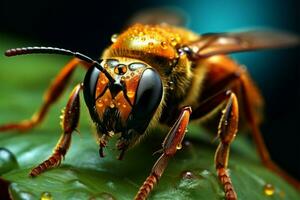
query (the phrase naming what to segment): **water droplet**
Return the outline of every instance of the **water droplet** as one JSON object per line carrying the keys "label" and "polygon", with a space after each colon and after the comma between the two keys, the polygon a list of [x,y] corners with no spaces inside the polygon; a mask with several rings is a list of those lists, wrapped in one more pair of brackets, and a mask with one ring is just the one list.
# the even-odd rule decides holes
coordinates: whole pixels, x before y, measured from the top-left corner
{"label": "water droplet", "polygon": [[122,107],[125,108],[127,107],[126,104],[123,104]]}
{"label": "water droplet", "polygon": [[153,48],[154,44],[153,42],[149,42],[148,44],[149,48]]}
{"label": "water droplet", "polygon": [[104,102],[107,102],[109,100],[106,98],[105,97]]}
{"label": "water droplet", "polygon": [[110,104],[110,108],[114,108],[115,106],[115,105],[112,101]]}
{"label": "water droplet", "polygon": [[170,90],[174,90],[174,82],[173,81],[169,81],[168,84]]}
{"label": "water droplet", "polygon": [[177,145],[176,148],[178,150],[182,149],[182,144],[181,143]]}
{"label": "water droplet", "polygon": [[145,33],[141,31],[140,33],[139,31],[139,36],[144,36],[145,34]]}
{"label": "water droplet", "polygon": [[133,32],[136,34],[138,34],[138,30],[137,29],[133,29]]}
{"label": "water droplet", "polygon": [[177,42],[178,43],[182,42],[181,41],[181,37],[177,34],[175,37],[175,39]]}
{"label": "water droplet", "polygon": [[125,81],[125,77],[123,75],[121,78],[121,81]]}
{"label": "water droplet", "polygon": [[111,41],[114,43],[117,41],[118,35],[119,34],[113,34],[111,37]]}
{"label": "water droplet", "polygon": [[100,108],[104,106],[104,104],[103,103],[99,103],[98,106],[99,108],[100,106]]}
{"label": "water droplet", "polygon": [[176,39],[172,37],[170,40],[172,42],[170,42],[172,46],[176,46],[177,44],[177,43]]}
{"label": "water droplet", "polygon": [[162,43],[161,41],[161,45],[162,49],[167,49],[167,42],[163,41]]}
{"label": "water droplet", "polygon": [[226,126],[228,125],[228,121],[226,119],[224,122],[225,127]]}
{"label": "water droplet", "polygon": [[184,140],[184,143],[183,143],[185,147],[189,147],[193,144],[188,140]]}
{"label": "water droplet", "polygon": [[103,193],[96,194],[89,198],[89,200],[114,200],[116,199],[112,194],[105,192],[101,192]]}
{"label": "water droplet", "polygon": [[105,84],[107,82],[105,80],[101,80],[100,82],[101,84]]}
{"label": "water droplet", "polygon": [[127,94],[128,97],[130,98],[134,97],[135,93],[134,91],[128,91]]}
{"label": "water droplet", "polygon": [[181,175],[182,178],[185,179],[194,179],[196,176],[190,171],[184,171]]}
{"label": "water droplet", "polygon": [[265,195],[270,196],[274,195],[275,191],[275,189],[273,185],[268,183],[266,185],[265,183],[264,190]]}
{"label": "water droplet", "polygon": [[0,175],[8,172],[14,169],[18,168],[18,163],[16,159],[16,158],[12,152],[5,148],[0,148]]}
{"label": "water droplet", "polygon": [[48,192],[43,192],[41,196],[40,200],[52,200],[53,199],[51,194]]}
{"label": "water droplet", "polygon": [[116,104],[119,106],[122,104],[119,102]]}

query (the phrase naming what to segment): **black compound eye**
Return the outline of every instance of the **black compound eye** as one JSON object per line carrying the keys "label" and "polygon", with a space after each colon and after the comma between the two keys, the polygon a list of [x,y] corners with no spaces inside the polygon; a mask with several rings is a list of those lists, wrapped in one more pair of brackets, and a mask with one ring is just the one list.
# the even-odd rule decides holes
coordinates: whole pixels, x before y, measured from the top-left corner
{"label": "black compound eye", "polygon": [[99,77],[100,71],[100,70],[95,67],[90,67],[85,76],[84,81],[84,97],[85,101],[90,113],[91,116],[94,120],[95,114],[94,108],[95,104],[95,97],[97,82]]}
{"label": "black compound eye", "polygon": [[137,89],[135,101],[132,110],[131,115],[128,122],[128,128],[133,129],[142,134],[145,130],[149,124],[162,99],[163,88],[161,79],[159,75],[153,68],[148,68],[144,70],[142,75]]}

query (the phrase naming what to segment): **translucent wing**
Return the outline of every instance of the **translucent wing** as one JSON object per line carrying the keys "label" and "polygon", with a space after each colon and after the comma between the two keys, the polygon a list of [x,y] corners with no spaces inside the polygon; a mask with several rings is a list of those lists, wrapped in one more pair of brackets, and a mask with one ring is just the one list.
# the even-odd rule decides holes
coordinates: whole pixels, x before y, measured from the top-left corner
{"label": "translucent wing", "polygon": [[200,57],[205,57],[214,55],[219,54],[224,54],[236,52],[255,50],[272,48],[276,48],[292,46],[300,44],[300,40],[299,36],[290,33],[275,31],[244,31],[246,32],[226,33],[222,33],[206,34],[201,36],[199,40],[192,43],[187,46],[195,58]]}

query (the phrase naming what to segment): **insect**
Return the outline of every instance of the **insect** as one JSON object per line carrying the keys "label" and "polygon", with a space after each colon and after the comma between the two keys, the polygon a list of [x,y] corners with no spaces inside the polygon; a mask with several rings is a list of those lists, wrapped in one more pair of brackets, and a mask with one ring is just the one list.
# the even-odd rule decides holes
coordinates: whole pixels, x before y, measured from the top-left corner
{"label": "insect", "polygon": [[[265,166],[277,173],[295,186],[300,187],[299,183],[283,171],[272,162],[261,135],[259,128],[261,117],[260,111],[263,106],[263,100],[258,90],[245,69],[225,54],[229,53],[294,45],[299,42],[298,37],[290,34],[278,32],[256,31],[229,33],[220,33],[199,35],[186,29],[166,24],[136,24],[129,27],[119,35],[113,35],[111,44],[103,53],[99,60],[95,60],[83,54],[64,49],[49,47],[29,47],[6,50],[5,56],[11,56],[40,53],[45,54],[63,54],[75,57],[61,70],[46,92],[42,106],[30,119],[17,123],[4,124],[0,126],[0,131],[17,130],[23,131],[32,128],[41,122],[52,104],[56,101],[63,91],[74,70],[78,65],[82,65],[87,71],[83,82],[76,85],[71,93],[63,113],[61,122],[63,133],[49,158],[31,170],[30,175],[34,177],[51,168],[57,167],[69,149],[72,134],[77,127],[79,122],[80,104],[79,93],[83,91],[85,102],[97,131],[100,157],[104,157],[104,152],[110,138],[118,134],[117,148],[120,152],[118,159],[122,159],[126,151],[139,142],[147,130],[159,123],[168,125],[170,129],[162,144],[162,153],[154,165],[150,174],[140,188],[135,197],[136,200],[146,199],[161,177],[170,159],[181,146],[189,121],[202,119],[217,111],[220,115],[217,135],[219,139],[219,144],[216,151],[214,163],[220,182],[224,186],[225,198],[229,200],[238,199],[233,184],[227,171],[230,145],[236,136],[239,125],[249,127],[253,137],[262,162]],[[239,119],[243,119],[246,123],[241,123]]]}

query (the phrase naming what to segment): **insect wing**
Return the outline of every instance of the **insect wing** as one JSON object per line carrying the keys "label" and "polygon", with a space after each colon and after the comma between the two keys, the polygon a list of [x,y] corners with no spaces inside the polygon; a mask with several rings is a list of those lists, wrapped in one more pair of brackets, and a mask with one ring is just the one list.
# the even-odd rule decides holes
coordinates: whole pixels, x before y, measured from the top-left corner
{"label": "insect wing", "polygon": [[274,31],[244,31],[246,32],[228,33],[224,33],[206,34],[200,37],[200,39],[188,45],[188,46],[196,56],[201,57],[205,57],[214,55],[219,54],[225,54],[229,53],[246,51],[264,49],[274,48],[278,48],[292,46],[299,44],[300,40],[299,36],[290,33]]}

